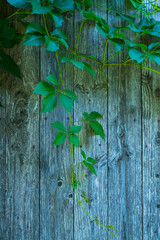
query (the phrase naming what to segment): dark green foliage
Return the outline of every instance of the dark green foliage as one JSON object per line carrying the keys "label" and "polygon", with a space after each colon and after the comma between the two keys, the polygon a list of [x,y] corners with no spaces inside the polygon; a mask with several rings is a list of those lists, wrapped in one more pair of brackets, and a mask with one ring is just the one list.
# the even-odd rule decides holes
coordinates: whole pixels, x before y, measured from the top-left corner
{"label": "dark green foliage", "polygon": [[20,70],[16,63],[15,63],[11,57],[4,52],[5,51],[0,50],[0,68],[1,68],[11,74],[17,77],[17,78],[21,78]]}

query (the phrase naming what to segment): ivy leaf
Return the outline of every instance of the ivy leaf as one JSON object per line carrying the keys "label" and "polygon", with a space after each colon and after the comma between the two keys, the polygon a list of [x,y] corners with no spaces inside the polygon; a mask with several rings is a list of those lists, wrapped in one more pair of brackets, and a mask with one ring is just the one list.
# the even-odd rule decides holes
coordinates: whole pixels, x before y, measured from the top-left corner
{"label": "ivy leaf", "polygon": [[62,10],[66,10],[64,11],[70,10],[74,10],[75,6],[74,8],[74,1],[72,0],[57,0],[55,1],[54,2],[54,6],[59,9]]}
{"label": "ivy leaf", "polygon": [[134,7],[138,9],[145,8],[146,6],[142,4],[144,3],[140,0],[130,0],[130,1]]}
{"label": "ivy leaf", "polygon": [[133,23],[135,19],[135,18],[129,16],[124,14],[118,13],[116,13],[116,16],[118,16],[123,19],[127,20],[128,22]]}
{"label": "ivy leaf", "polygon": [[70,90],[66,89],[64,89],[64,91],[67,95],[78,103],[78,99],[75,93]]}
{"label": "ivy leaf", "polygon": [[69,131],[69,133],[79,133],[80,132],[82,127],[80,126],[72,126]]}
{"label": "ivy leaf", "polygon": [[85,7],[85,11],[88,11],[89,8],[91,8],[91,0],[86,0],[84,1]]}
{"label": "ivy leaf", "polygon": [[75,59],[79,57],[84,57],[91,58],[95,60],[96,60],[96,57],[95,57],[91,55],[85,54],[79,54],[77,55],[76,55],[74,59]]}
{"label": "ivy leaf", "polygon": [[144,53],[139,50],[135,48],[133,48],[128,51],[130,52],[128,52],[131,59],[136,61],[137,63],[141,63],[145,58],[145,53]]}
{"label": "ivy leaf", "polygon": [[91,172],[97,176],[97,174],[95,168],[89,163],[84,160],[83,163],[88,167]]}
{"label": "ivy leaf", "polygon": [[75,180],[72,184],[72,185],[75,191],[77,188],[77,182]]}
{"label": "ivy leaf", "polygon": [[30,1],[24,0],[7,0],[8,3],[17,8],[27,8],[31,7]]}
{"label": "ivy leaf", "polygon": [[92,76],[96,78],[96,75],[94,71],[90,65],[86,63],[83,62],[84,66],[84,67]]}
{"label": "ivy leaf", "polygon": [[59,84],[58,80],[55,75],[51,74],[45,77],[48,81],[57,86],[59,86]]}
{"label": "ivy leaf", "polygon": [[59,97],[61,105],[65,107],[68,112],[70,112],[73,106],[73,101],[68,97],[62,94],[60,94]]}
{"label": "ivy leaf", "polygon": [[1,104],[1,103],[0,101],[0,107],[3,108],[5,107]]}
{"label": "ivy leaf", "polygon": [[86,112],[83,113],[83,115],[86,119],[91,120],[99,118],[103,118],[103,116],[99,113],[95,111],[94,111],[89,114]]}
{"label": "ivy leaf", "polygon": [[155,61],[159,66],[160,64],[160,54],[154,54],[154,51],[153,54],[149,54],[148,57],[151,61]]}
{"label": "ivy leaf", "polygon": [[52,85],[45,81],[40,81],[42,82],[39,82],[33,92],[34,93],[39,94],[45,96],[52,93],[55,93],[55,89]]}
{"label": "ivy leaf", "polygon": [[160,47],[160,42],[158,41],[159,42],[155,42],[151,43],[148,47],[149,52],[151,49],[156,47],[156,49],[159,45]]}
{"label": "ivy leaf", "polygon": [[69,47],[67,43],[64,39],[60,38],[57,38],[57,42],[58,40],[68,51],[68,47]]}
{"label": "ivy leaf", "polygon": [[78,136],[74,134],[70,135],[69,136],[70,142],[75,146],[77,147],[80,146],[80,142]]}
{"label": "ivy leaf", "polygon": [[62,132],[66,132],[66,128],[65,127],[61,122],[58,121],[51,124],[54,128],[55,128]]}
{"label": "ivy leaf", "polygon": [[60,37],[58,38],[68,39],[68,36],[65,34],[59,29],[55,29],[52,33],[53,36]]}
{"label": "ivy leaf", "polygon": [[92,159],[94,158],[88,157],[87,160],[87,162],[96,163],[97,163],[96,160]]}
{"label": "ivy leaf", "polygon": [[21,77],[20,70],[18,66],[11,57],[4,52],[5,51],[0,50],[0,68],[1,68],[11,74],[18,78],[22,79]]}
{"label": "ivy leaf", "polygon": [[54,140],[53,144],[58,145],[59,145],[63,144],[65,140],[67,135],[64,133],[59,133],[56,135],[55,142]]}
{"label": "ivy leaf", "polygon": [[90,124],[94,131],[95,131],[96,135],[100,135],[102,139],[105,139],[105,136],[102,125],[98,122],[96,121],[90,121]]}
{"label": "ivy leaf", "polygon": [[71,59],[70,58],[70,62],[74,63],[72,64],[74,65],[78,68],[84,70],[84,63]]}
{"label": "ivy leaf", "polygon": [[30,23],[27,27],[26,33],[29,34],[37,33],[37,32],[42,34],[46,34],[46,31],[44,27],[37,23],[31,22],[33,23]]}
{"label": "ivy leaf", "polygon": [[26,35],[25,40],[23,44],[24,45],[38,46],[44,43],[44,37],[41,35]]}
{"label": "ivy leaf", "polygon": [[45,38],[46,46],[47,50],[53,52],[53,51],[57,51],[59,48],[59,43],[51,38],[52,37],[48,37],[46,34]]}
{"label": "ivy leaf", "polygon": [[81,149],[81,154],[86,161],[86,155],[84,151],[82,150]]}
{"label": "ivy leaf", "polygon": [[61,60],[61,63],[66,63],[70,61],[71,59],[65,56],[60,56]]}
{"label": "ivy leaf", "polygon": [[61,27],[63,23],[64,20],[63,19],[62,13],[61,15],[58,11],[54,10],[52,10],[52,12],[49,12],[48,15],[50,18],[54,23],[56,28]]}
{"label": "ivy leaf", "polygon": [[41,2],[40,4],[41,1],[37,0],[32,0],[32,6],[33,10],[32,8],[32,14],[46,14],[52,10],[52,7],[50,6],[41,6]]}
{"label": "ivy leaf", "polygon": [[42,113],[51,111],[55,108],[57,104],[57,100],[56,95],[55,93],[52,93],[43,98],[43,104]]}
{"label": "ivy leaf", "polygon": [[116,52],[122,51],[121,50],[124,46],[125,48],[125,44],[124,40],[117,38],[113,38],[109,40],[114,44],[116,48]]}

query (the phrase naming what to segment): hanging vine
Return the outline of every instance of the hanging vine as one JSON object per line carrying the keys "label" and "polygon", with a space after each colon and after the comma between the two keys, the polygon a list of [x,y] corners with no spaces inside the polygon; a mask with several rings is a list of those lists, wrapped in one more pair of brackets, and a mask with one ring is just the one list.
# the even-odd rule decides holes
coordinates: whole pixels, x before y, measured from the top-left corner
{"label": "hanging vine", "polygon": [[[0,67],[16,77],[21,78],[20,69],[14,61],[4,50],[8,48],[12,48],[16,45],[21,43],[22,38],[25,37],[23,45],[37,46],[44,45],[47,50],[55,54],[59,71],[58,79],[53,73],[45,77],[45,81],[40,81],[34,89],[34,93],[44,96],[43,101],[42,113],[50,112],[56,108],[58,99],[67,112],[70,120],[70,128],[68,129],[59,121],[52,123],[52,127],[56,128],[60,132],[55,136],[54,145],[60,145],[64,143],[68,137],[70,144],[72,162],[72,184],[78,203],[91,220],[105,228],[112,231],[111,235],[114,235],[114,226],[105,225],[101,223],[96,216],[91,216],[84,207],[83,202],[90,204],[90,200],[83,191],[78,195],[77,189],[81,189],[82,181],[79,180],[76,173],[76,167],[81,164],[92,173],[97,176],[94,166],[96,160],[89,156],[81,149],[81,161],[75,165],[74,152],[74,147],[80,147],[80,141],[78,135],[83,127],[77,125],[81,122],[88,122],[95,133],[105,140],[105,134],[102,125],[97,121],[103,117],[99,112],[93,111],[89,113],[85,112],[81,113],[82,118],[75,122],[70,115],[74,105],[74,101],[78,102],[78,96],[69,89],[65,89],[65,81],[62,69],[60,64],[66,64],[65,68],[72,64],[79,69],[88,71],[96,79],[96,73],[89,63],[84,62],[86,59],[98,64],[103,74],[104,82],[106,83],[104,70],[106,66],[115,66],[113,65],[129,66],[137,68],[144,68],[154,72],[160,74],[157,70],[146,67],[146,61],[154,61],[160,66],[160,40],[154,41],[148,45],[141,43],[141,37],[147,35],[155,36],[160,39],[160,21],[155,20],[151,15],[160,11],[160,7],[157,0],[152,1],[134,0],[130,0],[135,10],[132,16],[126,15],[113,9],[118,0],[113,3],[109,9],[100,4],[90,0],[84,0],[80,1],[76,0],[41,0],[7,0],[8,3],[18,9],[11,15],[4,19],[0,19]],[[106,41],[103,60],[99,61],[96,57],[78,51],[78,44],[83,30],[83,26],[88,20],[93,21],[97,30]],[[75,45],[75,49],[71,49],[67,41],[68,37],[61,29],[64,21],[64,15],[68,12],[75,12],[76,10],[82,15],[82,19],[77,40]],[[105,9],[126,21],[126,27],[110,27],[106,20],[94,13],[92,10],[92,5],[97,5]],[[10,27],[10,22],[14,20],[26,27],[26,31],[25,35],[21,34],[14,28]],[[117,63],[109,63],[115,56],[123,52],[127,52],[127,57],[124,61]],[[31,15],[41,15],[43,19],[43,24],[33,22],[29,23],[26,18]],[[109,59],[105,59],[109,43],[115,45],[115,52]],[[135,36],[134,41],[125,36],[126,30],[134,32]],[[142,20],[136,25],[135,21],[136,16],[143,16]],[[146,12],[145,8],[149,5],[151,9]],[[79,58],[84,59],[84,61],[80,61]],[[1,103],[0,107],[3,107]]]}

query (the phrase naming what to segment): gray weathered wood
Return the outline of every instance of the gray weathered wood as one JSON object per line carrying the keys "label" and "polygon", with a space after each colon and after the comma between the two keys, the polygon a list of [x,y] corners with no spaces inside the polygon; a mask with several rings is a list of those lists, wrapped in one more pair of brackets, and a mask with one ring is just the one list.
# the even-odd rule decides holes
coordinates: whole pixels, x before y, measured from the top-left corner
{"label": "gray weathered wood", "polygon": [[[68,138],[64,145],[56,146],[52,144],[54,142],[55,136],[58,131],[51,126],[50,124],[56,121],[60,121],[65,125],[68,130],[69,126],[69,121],[68,114],[64,107],[60,105],[58,100],[57,108],[50,112],[45,114],[43,113],[39,116],[41,117],[40,124],[40,239],[44,240],[63,239],[73,239],[73,191],[71,186],[72,182],[71,170],[72,162],[71,155],[69,149],[69,143]],[[56,60],[55,53],[48,52],[43,47],[41,50],[41,79],[50,74],[55,74],[58,78],[58,66]],[[73,90],[73,69],[72,65],[63,72],[64,80],[64,84],[67,89]],[[73,36],[73,18],[66,17],[65,21],[64,31],[68,34],[69,38],[70,47],[72,48]]]}
{"label": "gray weathered wood", "polygon": [[[108,88],[104,86],[102,72],[99,72],[100,65],[91,64],[97,75],[95,80],[88,72],[77,69],[71,65],[63,72],[65,87],[75,92],[79,99],[79,104],[75,103],[74,109],[71,114],[75,121],[82,119],[82,115],[77,110],[84,112],[98,111],[104,116],[100,121],[104,128],[106,139],[105,143],[100,137],[95,135],[87,123],[83,125],[83,129],[79,136],[81,143],[81,148],[75,148],[74,153],[76,163],[82,161],[81,149],[85,151],[87,155],[98,160],[95,166],[98,176],[91,175],[84,166],[78,167],[76,171],[78,180],[84,177],[81,188],[79,187],[77,191],[80,196],[83,189],[92,203],[83,205],[93,218],[97,217],[101,223],[115,226],[115,237],[110,238],[104,228],[94,223],[90,219],[80,207],[71,187],[71,170],[72,162],[68,139],[64,145],[56,147],[52,143],[57,132],[50,124],[56,121],[61,121],[69,130],[69,122],[68,113],[59,103],[56,109],[52,112],[41,114],[42,100],[39,96],[33,93],[36,84],[46,76],[52,73],[58,76],[58,68],[54,53],[46,51],[43,47],[39,48],[30,46],[22,47],[17,46],[12,50],[8,51],[22,69],[23,81],[15,78],[3,71],[0,72],[0,100],[5,105],[5,109],[0,108],[0,240],[93,240],[97,239],[104,240],[110,239],[127,240],[160,240],[160,234],[160,145],[160,90],[159,75],[146,70],[142,71],[138,68],[132,67],[109,66],[105,68],[105,75],[109,84]],[[96,30],[93,22],[89,20],[83,27],[78,49],[81,52],[94,55],[102,62],[106,40]],[[74,50],[78,34],[81,20],[80,16],[76,11],[74,19],[67,13],[63,30],[68,34],[70,46]],[[92,9],[109,22],[109,26],[126,26],[126,22],[116,17],[114,13],[110,12],[94,4]],[[119,0],[113,8],[123,13],[133,12],[129,3],[124,0]],[[2,17],[10,15],[13,9],[4,1],[0,0],[0,13]],[[110,62],[118,62],[126,58],[125,53],[113,58]],[[95,0],[95,3],[110,7],[114,2]],[[111,56],[114,52],[114,46],[110,43],[106,58]],[[149,63],[147,67],[152,67],[160,71],[160,67],[154,63]],[[152,37],[147,37],[144,41],[149,44]],[[17,25],[20,31],[24,32],[23,28]],[[29,20],[40,21],[36,17]],[[126,35],[133,40],[133,35]],[[86,62],[91,63],[85,59],[80,59]]]}
{"label": "gray weathered wood", "polygon": [[[5,110],[6,114],[5,120],[3,117],[3,131],[5,129],[4,135],[2,137],[6,143],[5,149],[6,153],[3,157],[1,162],[3,174],[2,191],[4,201],[3,204],[4,212],[3,227],[0,229],[1,239],[5,240],[12,239],[35,239],[39,238],[39,104],[38,97],[33,94],[33,88],[39,77],[39,58],[38,49],[31,47],[22,47],[16,46],[10,53],[21,68],[21,70],[23,77],[23,81],[15,78],[10,75],[4,73],[1,75],[2,79],[2,82],[5,81],[6,93],[6,108],[1,110],[2,114]],[[4,7],[7,11],[7,16],[9,16],[13,9],[4,3]],[[19,31],[24,33],[24,29],[18,25]]]}
{"label": "gray weathered wood", "polygon": [[[108,195],[108,207],[109,211],[108,214],[109,220],[108,224],[114,224],[116,235],[118,240],[142,239],[142,219],[141,176],[141,70],[133,67],[108,66],[108,78],[109,82],[108,95],[108,139],[109,161],[109,169],[108,180],[109,184]],[[114,14],[109,14],[109,24],[114,25],[125,26],[126,22],[116,18]],[[119,9],[120,12],[125,13],[125,9],[127,8],[127,15],[129,10],[130,6],[126,6],[125,1],[121,0],[116,4],[115,9]],[[111,62],[118,62],[123,60],[121,59],[126,59],[126,55],[120,53],[119,57],[114,57]],[[109,59],[113,53],[113,45],[109,45]],[[133,35],[128,34],[127,37],[133,39]]]}
{"label": "gray weathered wood", "polygon": [[[143,166],[143,239],[149,240],[150,239],[155,240],[160,239],[160,177],[160,107],[159,109],[160,101],[160,88],[159,75],[151,72],[143,68],[142,83],[142,97],[143,95],[142,104],[142,124],[143,140],[142,144]],[[160,71],[160,67],[156,63],[152,62],[147,64],[148,67]],[[152,39],[148,37],[149,38],[145,38],[145,42],[149,45]],[[158,13],[155,19],[159,20]]]}
{"label": "gray weathered wood", "polygon": [[[107,213],[107,197],[108,185],[107,176],[108,172],[107,159],[107,88],[104,84],[102,71],[100,74],[99,70],[101,65],[93,64],[89,61],[96,73],[97,77],[96,79],[87,72],[85,71],[75,69],[74,76],[74,89],[79,99],[79,103],[74,106],[82,112],[86,112],[97,111],[103,115],[103,119],[99,122],[103,125],[106,138],[105,142],[99,136],[95,136],[88,124],[83,124],[83,130],[80,134],[80,139],[82,148],[86,153],[87,157],[93,157],[98,161],[95,165],[98,177],[88,171],[80,189],[77,192],[79,196],[84,190],[91,203],[90,204],[84,203],[84,206],[94,220],[97,216],[101,224],[108,224]],[[79,42],[79,46],[78,50],[87,54],[90,54],[96,57],[102,61],[105,47],[105,40],[95,29],[95,25],[93,21],[89,21],[84,24],[81,37]],[[107,231],[90,219],[82,209],[74,216],[74,236],[75,240],[90,239],[98,239],[105,240],[107,237]],[[95,5],[93,5],[93,10],[99,15],[105,19],[107,19],[106,10]],[[81,20],[79,16],[76,16],[75,21],[75,42],[76,42],[79,30]],[[82,161],[81,149],[75,149],[75,157],[76,163]],[[75,111],[74,116],[75,121],[82,119],[82,115]],[[75,196],[75,213],[81,208],[77,203],[77,199]],[[100,3],[107,7],[107,1],[101,1]],[[86,172],[86,167],[82,165],[82,170]],[[85,58],[81,60],[87,62]],[[106,68],[105,70],[106,76],[107,74]],[[99,3],[99,0],[94,2]]]}

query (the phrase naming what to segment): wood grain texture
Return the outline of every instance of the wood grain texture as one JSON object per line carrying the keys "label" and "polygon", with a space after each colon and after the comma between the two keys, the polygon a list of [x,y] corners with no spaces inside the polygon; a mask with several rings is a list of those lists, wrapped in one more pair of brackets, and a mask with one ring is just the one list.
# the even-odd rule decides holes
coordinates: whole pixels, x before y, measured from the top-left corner
{"label": "wood grain texture", "polygon": [[[17,46],[13,50],[7,51],[15,60],[21,68],[23,82],[0,70],[0,100],[5,105],[5,109],[0,108],[0,240],[108,240],[112,239],[123,240],[160,240],[160,113],[160,88],[159,75],[146,70],[141,71],[139,68],[110,66],[105,68],[105,77],[109,84],[108,88],[104,85],[103,74],[99,70],[99,64],[91,64],[97,75],[96,80],[87,72],[76,68],[71,65],[63,71],[63,75],[65,86],[77,94],[80,103],[75,104],[71,114],[75,121],[83,119],[81,112],[99,111],[104,117],[99,121],[103,126],[106,137],[104,142],[99,136],[95,136],[93,131],[88,124],[76,123],[76,125],[82,125],[83,129],[79,136],[81,144],[80,148],[74,148],[74,155],[76,163],[82,161],[81,149],[85,151],[88,157],[93,157],[98,161],[95,165],[98,176],[92,175],[84,166],[78,167],[76,171],[78,180],[82,181],[82,187],[77,190],[79,196],[84,190],[91,203],[83,205],[93,218],[97,217],[101,223],[115,226],[115,236],[110,238],[104,228],[92,222],[78,204],[71,186],[72,178],[71,168],[72,164],[71,153],[68,148],[70,144],[68,140],[62,145],[57,147],[52,144],[57,132],[50,124],[56,121],[62,122],[69,130],[69,120],[67,111],[59,103],[54,111],[47,113],[40,113],[42,108],[42,98],[33,93],[36,84],[46,76],[52,73],[58,77],[58,68],[54,54],[42,48],[28,46],[22,47]],[[93,55],[102,61],[105,47],[105,40],[97,31],[93,22],[88,20],[83,27],[78,49],[84,53]],[[81,19],[80,15],[76,11],[74,19],[70,14],[66,14],[63,30],[69,37],[70,48],[74,49],[78,35]],[[108,15],[106,10],[94,4],[92,9],[112,26],[126,26],[126,22],[116,16],[111,11]],[[125,0],[119,0],[113,7],[123,13],[133,12],[130,4]],[[0,0],[0,13],[1,17],[10,15],[13,10],[5,1]],[[113,2],[102,0],[94,2],[110,8]],[[112,58],[111,62],[119,62],[127,57],[123,54]],[[116,48],[110,43],[106,58],[111,56]],[[147,65],[160,71],[159,66],[152,62]],[[144,38],[145,43],[150,44],[151,38]],[[134,39],[133,34],[127,34],[128,38]],[[37,16],[28,21],[38,21]],[[17,25],[18,30],[24,32],[23,28]],[[88,62],[81,58],[83,62]]]}
{"label": "wood grain texture", "polygon": [[[58,131],[51,126],[50,124],[56,121],[60,121],[65,125],[68,130],[69,126],[69,119],[68,114],[64,107],[60,105],[59,100],[57,106],[52,112],[44,114],[44,113],[41,114],[40,127],[40,239],[44,240],[63,239],[73,239],[73,191],[71,186],[72,182],[72,170],[71,172],[72,163],[71,154],[69,150],[69,140],[65,141],[65,144],[58,146],[52,144]],[[42,79],[49,74],[53,74],[59,77],[58,65],[57,64],[55,54],[47,51],[43,48],[41,50],[41,77]],[[73,67],[69,66],[63,73],[65,87],[73,91]],[[69,37],[69,41],[71,49],[73,46],[73,19],[66,16],[64,28],[63,30],[66,32]]]}
{"label": "wood grain texture", "polygon": [[[5,179],[2,180],[6,182],[4,186],[5,194],[4,198],[5,220],[2,230],[2,239],[6,240],[11,239],[35,239],[39,238],[39,100],[38,96],[33,94],[33,87],[39,77],[39,50],[32,47],[21,47],[17,46],[13,50],[9,51],[11,55],[21,68],[23,80],[17,79],[7,74],[2,75],[6,82],[6,117],[4,123],[5,133],[2,138],[6,140],[6,155],[5,162],[1,163],[5,169]],[[8,5],[4,5],[8,16],[13,12],[13,9]],[[24,29],[19,25],[17,25],[18,30],[24,33]]]}
{"label": "wood grain texture", "polygon": [[[84,206],[86,209],[95,220],[96,216],[102,224],[108,224],[107,213],[107,195],[108,187],[107,176],[108,172],[107,157],[107,88],[104,84],[102,72],[99,72],[100,66],[92,63],[88,61],[96,72],[97,77],[96,79],[86,71],[78,70],[75,67],[74,76],[74,90],[79,99],[79,103],[75,104],[75,108],[79,110],[83,113],[84,112],[90,113],[92,111],[96,111],[103,115],[103,119],[99,120],[103,126],[106,137],[106,141],[103,141],[99,136],[95,136],[93,131],[88,124],[83,124],[83,129],[80,135],[80,140],[82,147],[81,149],[75,149],[75,159],[76,163],[82,161],[81,150],[82,148],[86,153],[87,157],[91,157],[97,160],[97,164],[94,165],[97,172],[97,177],[87,170],[85,166],[78,168],[77,175],[81,168],[81,170],[86,174],[80,173],[79,176],[80,180],[84,174],[84,179],[82,182],[82,187],[76,192],[80,195],[84,189],[86,195],[90,200],[90,205],[84,202]],[[107,239],[107,231],[100,226],[94,223],[86,214],[77,203],[77,200],[75,196],[75,212],[76,214],[74,218],[74,240],[82,240],[99,239],[103,240]],[[95,25],[93,21],[86,21],[83,27],[78,50],[87,54],[90,54],[96,57],[102,61],[105,47],[105,40],[95,29]],[[74,30],[75,34],[75,43],[76,43],[81,21],[80,15],[75,15],[75,26]],[[93,5],[93,10],[102,17],[107,20],[106,10],[95,5]],[[75,111],[74,116],[75,121],[83,119],[82,115]],[[107,1],[95,1],[96,3],[100,3],[107,7]],[[107,71],[105,68],[105,73],[107,77]],[[86,62],[86,59],[80,59]]]}
{"label": "wood grain texture", "polygon": [[[108,208],[109,224],[113,223],[115,226],[115,232],[118,240],[142,239],[142,218],[141,173],[141,71],[133,67],[109,66],[108,71],[109,88],[108,89],[108,139],[109,161],[109,169],[108,180],[109,184],[108,195]],[[127,8],[127,16],[129,10],[131,15],[130,6],[126,4],[126,2],[122,0],[117,2],[114,8],[125,14]],[[110,14],[108,20],[110,25],[115,26],[126,26],[126,22],[121,20],[122,19],[115,18],[115,14]],[[122,53],[118,56],[114,57],[111,62],[120,62],[126,59],[126,55]],[[115,48],[111,43],[109,46],[109,58],[111,57]],[[134,41],[134,35],[126,33],[126,36]]]}
{"label": "wood grain texture", "polygon": [[[142,82],[142,97],[143,95],[142,103],[142,121],[143,143],[142,147],[143,155],[143,238],[147,240],[151,239],[154,240],[160,239],[160,173],[160,114],[160,110],[159,106],[160,102],[160,83],[158,74],[154,74],[147,70],[143,69]],[[151,62],[146,65],[149,67],[160,71],[160,67],[154,62]],[[154,38],[149,38],[149,37],[144,40],[149,45]],[[159,21],[159,17],[157,13],[157,17],[155,14],[155,19]]]}

